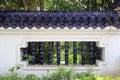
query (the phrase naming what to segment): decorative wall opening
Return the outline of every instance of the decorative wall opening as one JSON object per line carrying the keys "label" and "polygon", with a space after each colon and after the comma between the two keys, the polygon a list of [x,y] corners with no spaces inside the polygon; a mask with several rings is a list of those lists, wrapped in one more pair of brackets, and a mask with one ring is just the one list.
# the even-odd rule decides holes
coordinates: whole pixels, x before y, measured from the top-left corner
{"label": "decorative wall opening", "polygon": [[20,49],[22,54],[22,61],[29,61],[27,62],[31,65],[39,64],[40,65],[74,65],[72,64],[77,65],[96,65],[96,60],[104,60],[102,59],[102,55],[103,49],[100,47],[98,47],[95,41],[84,42],[80,41],[42,41],[40,42],[28,42],[28,46],[26,48],[22,48]]}

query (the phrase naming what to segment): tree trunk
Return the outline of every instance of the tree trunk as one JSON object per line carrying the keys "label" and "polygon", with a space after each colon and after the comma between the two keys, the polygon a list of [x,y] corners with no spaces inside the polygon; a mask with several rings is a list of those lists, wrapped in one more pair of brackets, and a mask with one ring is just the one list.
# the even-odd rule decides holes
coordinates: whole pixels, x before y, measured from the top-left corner
{"label": "tree trunk", "polygon": [[34,10],[36,10],[36,0],[33,1],[35,1],[34,4]]}
{"label": "tree trunk", "polygon": [[24,10],[26,10],[27,11],[29,7],[28,8],[29,4],[29,0],[23,0],[24,6]]}
{"label": "tree trunk", "polygon": [[40,0],[40,10],[44,10],[44,6],[43,3],[44,5],[44,0]]}

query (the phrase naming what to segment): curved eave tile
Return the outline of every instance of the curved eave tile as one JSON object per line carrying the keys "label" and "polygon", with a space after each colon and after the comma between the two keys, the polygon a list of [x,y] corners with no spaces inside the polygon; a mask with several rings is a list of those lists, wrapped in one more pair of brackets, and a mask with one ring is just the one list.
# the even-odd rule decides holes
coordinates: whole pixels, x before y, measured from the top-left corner
{"label": "curved eave tile", "polygon": [[93,29],[98,29],[96,28],[104,29],[109,26],[113,26],[117,28],[118,30],[120,27],[120,16],[117,12],[111,11],[52,11],[54,12],[50,11],[43,11],[37,12],[33,11],[32,13],[32,11],[26,12],[16,12],[4,11],[0,11],[0,27],[3,27],[4,29],[13,28],[11,29],[16,29],[18,27],[21,29],[25,29],[27,27],[29,29],[38,28],[36,29],[41,29],[41,27],[45,27],[43,28],[47,29],[51,27],[54,29],[57,29],[58,27],[62,29],[65,29],[67,27],[69,29],[75,28],[77,29],[81,29],[82,27],[86,29],[92,28]]}

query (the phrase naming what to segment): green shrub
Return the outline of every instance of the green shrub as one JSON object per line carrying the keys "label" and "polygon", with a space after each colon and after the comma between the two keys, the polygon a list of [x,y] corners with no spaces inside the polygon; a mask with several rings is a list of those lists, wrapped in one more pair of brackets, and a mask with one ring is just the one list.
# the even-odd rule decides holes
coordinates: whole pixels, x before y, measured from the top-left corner
{"label": "green shrub", "polygon": [[98,80],[120,80],[120,78],[113,78],[109,76],[104,77],[98,76],[100,75],[95,75],[95,79]]}
{"label": "green shrub", "polygon": [[47,75],[48,76],[44,76],[40,79],[45,80],[72,80],[73,74],[73,70],[71,69],[59,68],[57,71]]}
{"label": "green shrub", "polygon": [[35,75],[33,74],[29,74],[23,79],[28,80],[41,80]]}
{"label": "green shrub", "polygon": [[24,80],[24,78],[19,76],[16,74],[11,74],[13,75],[8,75],[0,77],[0,80]]}
{"label": "green shrub", "polygon": [[72,70],[74,69],[69,68],[71,69],[68,69],[61,67],[56,71],[51,73],[46,74],[48,75],[44,75],[41,77],[37,77],[36,75],[32,74],[28,74],[27,76],[23,77],[18,75],[16,71],[16,70],[20,68],[18,67],[13,67],[9,70],[11,73],[11,74],[3,76],[0,76],[0,80],[120,80],[120,77],[116,78],[113,78],[109,76],[103,77],[102,77],[98,75],[93,74],[92,69],[89,69],[85,72],[81,72],[77,73]]}
{"label": "green shrub", "polygon": [[88,69],[86,72],[82,72],[78,73],[77,72],[74,76],[75,80],[76,78],[82,80],[95,80],[95,76],[92,71],[92,69]]}

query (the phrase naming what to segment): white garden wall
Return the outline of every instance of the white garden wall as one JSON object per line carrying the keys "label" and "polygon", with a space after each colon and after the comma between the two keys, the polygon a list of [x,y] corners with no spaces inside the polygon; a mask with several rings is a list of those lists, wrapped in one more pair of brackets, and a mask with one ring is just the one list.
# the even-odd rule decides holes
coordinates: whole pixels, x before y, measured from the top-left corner
{"label": "white garden wall", "polygon": [[[104,75],[110,74],[115,75],[120,75],[120,32],[119,30],[107,29],[102,30],[98,29],[94,30],[90,29],[87,30],[83,29],[78,30],[76,29],[70,29],[72,30],[66,29],[54,29],[56,30],[50,29],[46,29],[48,30],[42,29],[39,30],[35,29],[26,29],[22,30],[18,29],[0,29],[0,74],[4,74],[8,72],[8,69],[16,65],[20,65],[21,66],[21,70],[19,70],[19,73],[25,73],[23,74],[30,73],[40,74],[44,74],[49,70],[54,70],[59,67],[55,66],[39,66],[41,65],[30,66],[25,62],[21,62],[20,51],[20,47],[26,47],[27,45],[26,43],[29,41],[96,41],[98,42],[98,46],[103,47],[104,49],[103,55],[104,61],[98,61],[98,66],[92,66],[95,72]],[[89,67],[87,66],[83,66],[79,65],[81,66],[74,66],[75,70],[79,71],[83,71],[87,69]],[[68,67],[70,66],[65,66]]]}

